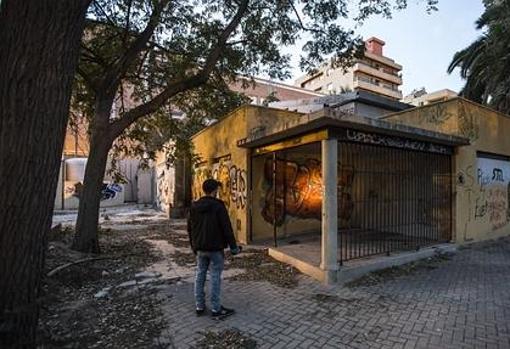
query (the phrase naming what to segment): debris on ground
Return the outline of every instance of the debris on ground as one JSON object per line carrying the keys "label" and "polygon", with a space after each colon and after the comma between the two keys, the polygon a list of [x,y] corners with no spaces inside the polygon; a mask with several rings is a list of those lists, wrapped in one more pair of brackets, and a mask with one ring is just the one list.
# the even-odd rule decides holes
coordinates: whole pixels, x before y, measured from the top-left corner
{"label": "debris on ground", "polygon": [[164,240],[171,244],[177,248],[190,248],[189,237],[185,226],[180,225],[176,224],[167,224],[153,224],[149,227],[150,233],[150,238],[156,240]]}
{"label": "debris on ground", "polygon": [[176,250],[171,256],[172,260],[178,265],[181,266],[185,266],[194,267],[196,264],[196,258],[195,254],[187,252],[183,252]]}
{"label": "debris on ground", "polygon": [[146,239],[147,230],[131,230],[99,229],[100,255],[85,254],[71,250],[70,247],[74,233],[73,228],[68,226],[60,227],[53,230],[49,238],[44,275],[54,271],[42,281],[41,312],[38,339],[40,348],[153,348],[156,339],[165,325],[160,307],[161,296],[155,286],[174,281],[162,279],[160,274],[144,270],[162,258]]}
{"label": "debris on ground", "polygon": [[[43,281],[41,303],[41,312],[38,339],[41,348],[140,348],[163,347],[157,342],[162,330],[166,328],[160,304],[165,297],[172,297],[168,292],[160,292],[168,284],[179,283],[180,278],[192,274],[197,260],[190,248],[188,235],[184,220],[170,221],[158,213],[149,215],[138,211],[134,216],[125,212],[104,214],[98,235],[101,254],[97,255],[81,253],[70,249],[74,235],[73,223],[64,216],[57,217],[64,223],[56,224],[49,235],[44,276],[50,273]],[[236,280],[266,281],[281,287],[297,287],[298,270],[272,259],[266,251],[251,248],[236,256],[226,253],[225,269],[230,269],[230,274],[239,273],[229,278]],[[238,332],[231,330],[214,335],[210,333],[204,337],[203,343],[208,343],[207,348],[255,348],[256,343]],[[168,252],[156,244],[159,240],[169,246]],[[171,268],[170,273],[163,272],[165,268]]]}
{"label": "debris on ground", "polygon": [[323,305],[324,307],[328,308],[332,305],[336,305],[341,304],[347,306],[358,304],[363,299],[354,297],[350,298],[340,297],[334,294],[317,293],[313,294],[311,298],[316,301],[319,305]]}
{"label": "debris on ground", "polygon": [[357,279],[345,284],[345,286],[350,288],[370,286],[376,285],[380,283],[398,278],[404,276],[412,274],[419,271],[436,269],[443,263],[451,259],[454,253],[435,253],[437,254],[431,257],[399,266],[384,269],[372,272]]}
{"label": "debris on ground", "polygon": [[229,251],[226,254],[226,260],[225,269],[235,268],[245,270],[242,273],[229,277],[230,280],[247,281],[267,281],[277,286],[287,288],[295,288],[298,284],[298,279],[299,271],[293,267],[275,260],[269,256],[267,250],[257,249],[246,249],[240,255],[232,256]]}
{"label": "debris on ground", "polygon": [[326,294],[322,293],[312,294],[312,299],[320,303],[338,303],[340,299],[337,295]]}
{"label": "debris on ground", "polygon": [[234,328],[235,329],[227,329],[217,333],[218,332],[209,331],[204,333],[204,337],[198,341],[196,348],[199,349],[252,349],[257,348],[257,342],[253,339],[245,335],[239,330]]}

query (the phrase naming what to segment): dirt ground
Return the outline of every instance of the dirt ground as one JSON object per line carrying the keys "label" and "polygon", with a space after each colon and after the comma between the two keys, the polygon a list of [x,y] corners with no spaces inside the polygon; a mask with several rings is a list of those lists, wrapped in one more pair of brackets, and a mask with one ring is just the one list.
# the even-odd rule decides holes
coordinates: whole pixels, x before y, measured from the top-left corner
{"label": "dirt ground", "polygon": [[[73,213],[55,216],[54,223],[61,226],[50,233],[41,301],[41,313],[38,339],[40,349],[49,348],[231,348],[248,349],[267,346],[274,338],[261,339],[265,326],[257,323],[259,307],[284,295],[288,312],[297,317],[303,310],[300,304],[291,305],[293,300],[303,296],[314,283],[302,287],[301,281],[310,282],[296,270],[269,257],[266,250],[251,247],[244,249],[242,254],[235,256],[226,251],[224,278],[229,301],[236,303],[236,297],[247,292],[255,299],[260,298],[258,306],[250,311],[250,305],[243,298],[245,313],[238,315],[233,323],[227,322],[215,327],[209,319],[197,320],[194,314],[192,288],[196,259],[190,248],[184,220],[169,220],[162,212],[133,207],[117,209],[109,209],[102,213],[100,221],[100,239],[101,255],[89,255],[76,252],[69,249],[74,233],[73,223],[75,218]],[[343,291],[376,288],[390,281],[433,271],[451,258],[444,255],[367,275],[345,286]],[[337,295],[326,292],[316,292],[304,301],[317,313],[306,320],[308,321],[321,314],[321,319],[335,318],[338,308],[359,308],[366,301],[359,297]],[[191,328],[195,328],[192,335],[180,336]],[[180,312],[179,319],[175,320],[175,312]],[[350,318],[357,313],[349,311]],[[279,326],[277,313],[275,325]],[[251,334],[245,330],[252,327]],[[387,296],[380,297],[387,302]],[[241,326],[244,317],[247,322]],[[187,344],[193,336],[193,343]]]}
{"label": "dirt ground", "polygon": [[[129,211],[109,211],[102,214],[100,222],[100,255],[89,255],[76,252],[69,248],[74,232],[73,221],[61,216],[55,219],[61,226],[53,231],[49,239],[41,304],[39,339],[39,348],[159,348],[174,347],[174,343],[161,343],[158,338],[167,324],[161,310],[161,304],[171,296],[166,290],[170,284],[178,284],[185,280],[192,282],[196,258],[190,249],[184,220],[169,220],[161,213],[151,210],[134,209]],[[297,270],[271,259],[264,250],[248,249],[242,255],[233,257],[227,251],[224,277],[228,279],[254,281],[267,281],[281,287],[290,288],[297,286]],[[204,338],[198,345],[205,348],[255,348],[255,343],[237,332],[233,331],[220,336],[210,333],[204,333]]]}

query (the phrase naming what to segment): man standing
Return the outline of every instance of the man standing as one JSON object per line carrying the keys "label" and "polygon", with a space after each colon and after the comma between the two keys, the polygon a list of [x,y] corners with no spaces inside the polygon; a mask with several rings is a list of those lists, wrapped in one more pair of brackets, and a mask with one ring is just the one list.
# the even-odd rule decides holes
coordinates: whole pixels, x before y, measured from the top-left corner
{"label": "man standing", "polygon": [[211,291],[211,306],[212,318],[219,319],[232,315],[235,310],[226,308],[221,305],[221,276],[224,265],[224,249],[229,247],[233,255],[240,253],[240,247],[237,246],[227,210],[223,201],[216,198],[221,183],[213,179],[206,179],[202,186],[205,195],[198,200],[192,203],[188,220],[188,230],[191,247],[197,256],[197,266],[194,291],[196,304],[196,312],[198,316],[205,314],[205,295],[204,288],[208,269],[210,269]]}

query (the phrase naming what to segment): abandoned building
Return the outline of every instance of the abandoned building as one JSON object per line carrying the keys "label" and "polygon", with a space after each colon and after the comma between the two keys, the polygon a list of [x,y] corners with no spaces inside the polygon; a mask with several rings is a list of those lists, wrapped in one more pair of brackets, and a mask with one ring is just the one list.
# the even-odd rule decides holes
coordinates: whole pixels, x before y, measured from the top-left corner
{"label": "abandoned building", "polygon": [[[140,168],[141,161],[135,157],[122,157],[117,164],[119,173],[123,178],[123,183],[117,181],[106,171],[101,194],[101,207],[119,206],[128,203],[134,203],[152,206],[165,212],[172,217],[182,217],[191,199],[190,190],[189,159],[182,158],[171,164],[163,152],[159,152],[155,160],[149,162],[149,168]],[[88,126],[86,119],[82,118],[71,122],[67,129],[59,174],[59,180],[55,200],[55,210],[73,210],[78,208],[80,191],[83,184],[85,168],[89,151]],[[300,98],[305,100],[322,96],[321,92],[316,92],[274,81],[257,78],[250,80],[244,77],[238,77],[237,81],[231,83],[230,88],[234,91],[242,93],[250,99],[252,104],[263,105],[269,97],[280,101],[295,100]],[[131,107],[134,103],[132,99],[126,98],[123,103]],[[175,109],[172,116],[181,118],[183,113]],[[114,108],[118,108],[122,103],[116,103]],[[109,160],[107,168],[111,168]]]}
{"label": "abandoned building", "polygon": [[200,160],[193,168],[193,198],[201,195],[200,183],[210,176],[223,183],[219,196],[226,203],[237,238],[240,242],[248,244],[266,244],[275,258],[292,264],[302,271],[320,280],[330,282],[340,278],[342,269],[357,261],[373,256],[389,255],[406,250],[413,251],[443,243],[461,243],[498,237],[510,234],[510,117],[459,97],[415,108],[394,101],[388,102],[357,94],[350,97],[318,97],[314,101],[275,103],[276,108],[245,105],[193,136],[195,151]]}

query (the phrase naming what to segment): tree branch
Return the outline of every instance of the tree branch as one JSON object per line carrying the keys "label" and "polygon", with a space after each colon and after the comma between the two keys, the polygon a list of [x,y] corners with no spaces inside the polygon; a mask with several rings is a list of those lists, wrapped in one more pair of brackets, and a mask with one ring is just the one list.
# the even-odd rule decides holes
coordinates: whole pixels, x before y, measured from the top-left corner
{"label": "tree branch", "polygon": [[161,13],[170,1],[171,0],[162,0],[157,2],[144,30],[138,35],[132,44],[120,58],[112,65],[104,79],[103,88],[105,90],[111,90],[116,88],[125,73],[128,69],[132,62],[137,56],[146,46],[146,45],[153,34],[155,29],[159,23]]}
{"label": "tree branch", "polygon": [[219,38],[216,46],[210,53],[206,61],[205,66],[201,74],[209,75],[212,70],[220,57],[228,39],[238,26],[248,7],[248,0],[245,0],[240,3],[238,10],[231,21],[224,30],[221,34]]}
{"label": "tree branch", "polygon": [[81,46],[81,53],[82,57],[86,57],[90,60],[89,61],[97,63],[103,67],[105,69],[106,69],[108,65],[107,64],[100,56],[96,55],[96,53],[88,47],[82,43]]}
{"label": "tree branch", "polygon": [[102,7],[99,3],[99,2],[94,0],[93,2],[95,7],[101,12],[104,17],[105,15],[106,20],[113,26],[115,26],[115,22],[109,17],[107,13]]}
{"label": "tree branch", "polygon": [[129,36],[129,31],[131,14],[132,4],[132,0],[130,0],[128,6],[126,18],[126,22],[124,34],[124,40],[127,40],[128,34]]}
{"label": "tree branch", "polygon": [[111,123],[110,132],[110,136],[114,139],[120,135],[124,130],[141,117],[155,112],[169,99],[177,94],[200,86],[206,83],[210,75],[223,52],[229,38],[240,23],[244,15],[248,8],[248,4],[249,0],[243,0],[240,4],[238,10],[230,22],[221,33],[215,46],[206,58],[204,66],[199,72],[191,76],[180,79],[168,86],[150,101],[134,108],[123,114],[121,118]]}
{"label": "tree branch", "polygon": [[78,65],[77,68],[77,72],[82,78],[86,85],[95,93],[97,90],[97,82],[88,74]]}
{"label": "tree branch", "polygon": [[301,18],[301,17],[294,4],[293,1],[289,1],[289,3],[293,10],[298,20],[300,26],[303,31],[313,32],[320,33],[324,33],[324,31],[312,28],[310,28],[304,25],[304,23]]}

